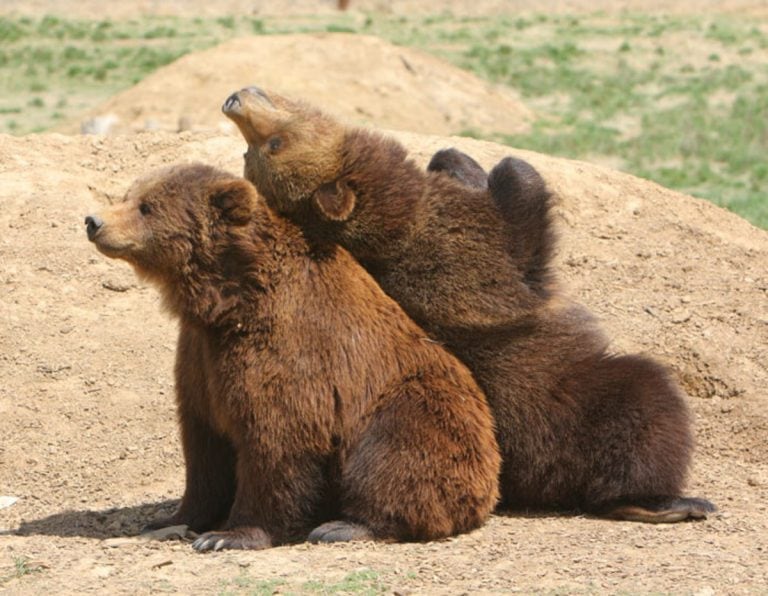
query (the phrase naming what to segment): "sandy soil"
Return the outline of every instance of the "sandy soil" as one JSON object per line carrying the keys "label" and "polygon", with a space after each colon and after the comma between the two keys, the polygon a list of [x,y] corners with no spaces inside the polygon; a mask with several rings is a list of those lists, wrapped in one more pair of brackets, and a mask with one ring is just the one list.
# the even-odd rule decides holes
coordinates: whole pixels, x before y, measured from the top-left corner
{"label": "sandy soil", "polygon": [[[0,229],[0,285],[3,295],[0,334],[0,494],[19,497],[18,503],[1,510],[0,587],[12,593],[71,592],[147,593],[157,591],[197,593],[259,587],[264,580],[280,581],[282,591],[306,589],[310,580],[332,585],[357,569],[371,569],[389,591],[425,593],[493,592],[534,590],[723,593],[753,592],[766,584],[768,462],[765,438],[768,427],[764,391],[768,378],[768,314],[766,310],[768,234],[712,205],[597,166],[515,151],[538,167],[561,199],[557,210],[562,239],[558,265],[572,292],[600,315],[619,349],[653,352],[673,367],[689,393],[699,445],[689,493],[710,497],[723,513],[705,522],[659,527],[564,516],[497,516],[475,534],[427,545],[361,544],[331,547],[296,546],[255,553],[195,554],[184,542],[143,542],[130,537],[159,510],[172,508],[183,487],[183,469],[174,419],[171,375],[175,328],[160,311],[156,292],[137,283],[128,266],[106,260],[85,241],[82,216],[119,197],[132,179],[149,168],[181,160],[201,160],[239,172],[243,145],[237,137],[205,133],[152,133],[106,138],[56,136],[0,137]],[[439,147],[457,144],[489,167],[510,149],[478,141],[399,134],[422,163]]]}
{"label": "sandy soil", "polygon": [[[103,258],[86,240],[82,217],[121,197],[130,182],[149,168],[184,160],[200,160],[240,173],[243,144],[237,135],[209,129],[177,134],[157,131],[103,138],[53,134],[12,137],[0,135],[0,469],[0,592],[14,594],[65,593],[242,593],[362,591],[438,594],[519,592],[736,594],[763,592],[768,584],[768,407],[768,233],[712,205],[612,170],[464,139],[397,133],[423,165],[436,149],[454,144],[489,167],[509,153],[528,159],[541,171],[558,196],[559,270],[570,291],[600,316],[618,351],[652,352],[672,367],[691,398],[698,448],[688,493],[708,497],[719,505],[722,513],[704,522],[664,526],[609,522],[577,516],[533,515],[494,516],[486,526],[472,534],[433,544],[387,545],[292,546],[252,553],[195,554],[185,540],[147,541],[134,538],[140,527],[162,511],[172,511],[183,488],[183,466],[174,416],[172,374],[176,327],[160,310],[157,292],[138,283],[128,266]],[[267,2],[156,2],[109,4],[114,11],[211,10],[234,4],[267,10]],[[453,3],[392,1],[391,7],[423,10],[448,5],[485,9],[502,3],[486,0]],[[53,1],[3,2],[3,10],[52,11]],[[388,113],[386,101],[374,93],[359,102],[373,115]],[[718,2],[720,9],[759,10],[766,2]],[[190,79],[169,77],[166,85],[182,96]],[[89,2],[57,2],[55,8],[74,14]],[[357,92],[330,76],[354,106]],[[666,8],[691,10],[692,3],[664,2]],[[215,111],[224,97],[201,97]],[[386,121],[391,128],[411,129],[409,122]],[[655,0],[628,2],[640,8],[653,8]],[[375,0],[352,0],[359,7],[379,5]],[[148,92],[131,101],[154,101]]]}
{"label": "sandy soil", "polygon": [[485,82],[474,75],[418,50],[396,46],[373,36],[342,34],[276,35],[236,39],[205,51],[190,54],[160,69],[130,89],[117,94],[85,116],[61,128],[60,132],[78,133],[82,122],[112,122],[108,132],[128,132],[150,128],[167,130],[194,129],[234,130],[234,125],[221,114],[222,98],[246,85],[256,85],[310,100],[315,104],[351,122],[432,134],[456,134],[468,130],[490,133],[512,134],[527,131],[534,116],[513,90]]}

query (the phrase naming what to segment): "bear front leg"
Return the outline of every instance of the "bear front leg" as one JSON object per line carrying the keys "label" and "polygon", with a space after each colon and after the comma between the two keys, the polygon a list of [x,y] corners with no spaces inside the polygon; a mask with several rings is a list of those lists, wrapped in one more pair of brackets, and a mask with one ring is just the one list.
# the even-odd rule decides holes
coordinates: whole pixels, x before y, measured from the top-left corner
{"label": "bear front leg", "polygon": [[226,519],[234,499],[235,489],[235,452],[230,442],[211,427],[210,397],[207,392],[206,363],[204,355],[204,338],[193,328],[181,325],[176,358],[175,373],[178,415],[186,472],[186,487],[179,509],[173,516],[155,521],[145,527],[143,531],[176,525],[184,525],[196,532],[203,532],[214,528]]}
{"label": "bear front leg", "polygon": [[174,525],[186,525],[191,530],[199,533],[212,529],[226,519],[234,499],[235,485],[235,454],[230,442],[215,433],[208,424],[188,413],[180,412],[182,442],[186,467],[186,487],[178,510],[174,515],[154,521],[141,530],[145,532]]}
{"label": "bear front leg", "polygon": [[230,549],[264,549],[275,545],[303,540],[317,519],[324,488],[324,478],[321,458],[314,459],[300,454],[283,454],[279,462],[275,462],[268,453],[259,453],[254,448],[238,450],[237,477],[237,492],[227,522],[221,530],[207,532],[199,537],[192,545],[198,551]]}

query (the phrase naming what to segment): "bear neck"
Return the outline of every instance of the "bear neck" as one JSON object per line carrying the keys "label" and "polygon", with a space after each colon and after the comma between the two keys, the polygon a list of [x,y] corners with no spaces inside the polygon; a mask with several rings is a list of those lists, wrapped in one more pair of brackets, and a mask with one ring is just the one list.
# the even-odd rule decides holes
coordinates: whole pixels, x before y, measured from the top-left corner
{"label": "bear neck", "polygon": [[397,141],[363,129],[353,129],[346,134],[341,151],[341,178],[356,195],[356,203],[352,215],[342,224],[329,223],[328,227],[337,241],[359,258],[371,263],[399,258],[406,253],[411,240],[418,231],[419,224],[423,219],[420,215],[423,205],[422,199],[427,189],[427,177],[409,157],[405,148]]}
{"label": "bear neck", "polygon": [[301,233],[295,226],[264,210],[250,224],[228,231],[220,249],[213,255],[194,260],[178,272],[176,280],[164,288],[165,303],[169,310],[187,323],[217,331],[233,331],[240,335],[269,333],[269,327],[265,322],[270,320],[275,298],[283,289],[284,281],[292,276],[311,249]]}

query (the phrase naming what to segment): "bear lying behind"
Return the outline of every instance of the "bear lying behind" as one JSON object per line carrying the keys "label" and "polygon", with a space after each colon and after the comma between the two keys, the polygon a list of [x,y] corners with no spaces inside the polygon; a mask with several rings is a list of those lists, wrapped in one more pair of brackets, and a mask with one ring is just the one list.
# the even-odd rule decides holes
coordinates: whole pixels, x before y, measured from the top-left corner
{"label": "bear lying behind", "polygon": [[485,392],[495,418],[503,462],[500,484],[503,507],[578,509],[607,517],[652,522],[668,522],[705,517],[715,507],[706,500],[680,497],[693,449],[689,417],[683,396],[662,365],[641,356],[609,355],[606,341],[588,312],[559,295],[550,264],[554,243],[549,194],[539,174],[525,162],[507,157],[487,175],[471,158],[453,150],[436,154],[429,172],[420,170],[396,141],[362,129],[348,128],[312,107],[251,86],[228,97],[222,110],[236,123],[246,140],[245,173],[274,209],[300,224],[312,238],[335,241],[350,251],[416,322],[468,365]]}
{"label": "bear lying behind", "polygon": [[467,369],[420,330],[342,247],[308,240],[297,226],[271,213],[249,182],[203,165],[187,165],[158,170],[133,184],[122,203],[86,220],[88,237],[104,255],[129,261],[140,275],[158,286],[168,311],[181,320],[176,365],[177,404],[186,466],[186,488],[177,514],[150,527],[184,524],[203,535],[194,543],[195,549],[256,548],[300,540],[333,541],[370,538],[384,540],[431,540],[470,530],[481,525],[496,504],[500,461],[488,405]]}

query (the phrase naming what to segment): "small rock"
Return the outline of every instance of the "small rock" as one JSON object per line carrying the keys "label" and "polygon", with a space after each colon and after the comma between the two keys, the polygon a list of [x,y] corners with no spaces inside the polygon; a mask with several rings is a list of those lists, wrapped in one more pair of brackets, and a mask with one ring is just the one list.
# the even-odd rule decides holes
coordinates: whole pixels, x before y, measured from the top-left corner
{"label": "small rock", "polygon": [[188,525],[177,525],[146,532],[141,534],[140,538],[144,540],[158,540],[160,541],[173,539],[177,540],[187,538],[188,529]]}
{"label": "small rock", "polygon": [[81,134],[106,135],[110,133],[119,122],[119,118],[113,114],[107,114],[89,119],[81,123],[81,127],[80,128]]}
{"label": "small rock", "polygon": [[103,540],[102,543],[105,546],[111,548],[118,548],[128,546],[134,546],[140,543],[141,539],[138,537],[117,537]]}
{"label": "small rock", "polygon": [[114,567],[103,566],[94,568],[94,576],[101,578],[106,578],[110,576],[114,571]]}
{"label": "small rock", "polygon": [[149,565],[151,569],[158,569],[173,564],[172,560],[165,558],[161,558],[157,559],[151,560]]}
{"label": "small rock", "polygon": [[191,117],[187,116],[181,116],[178,121],[177,128],[177,132],[189,131],[193,129],[193,122]]}
{"label": "small rock", "polygon": [[683,323],[687,321],[691,318],[691,313],[687,310],[680,310],[673,313],[671,320],[673,324],[678,324]]}
{"label": "small rock", "polygon": [[0,496],[0,510],[11,506],[18,501],[18,497],[10,496]]}
{"label": "small rock", "polygon": [[111,291],[120,292],[125,292],[132,288],[132,284],[118,281],[116,280],[107,280],[102,283],[102,287]]}

